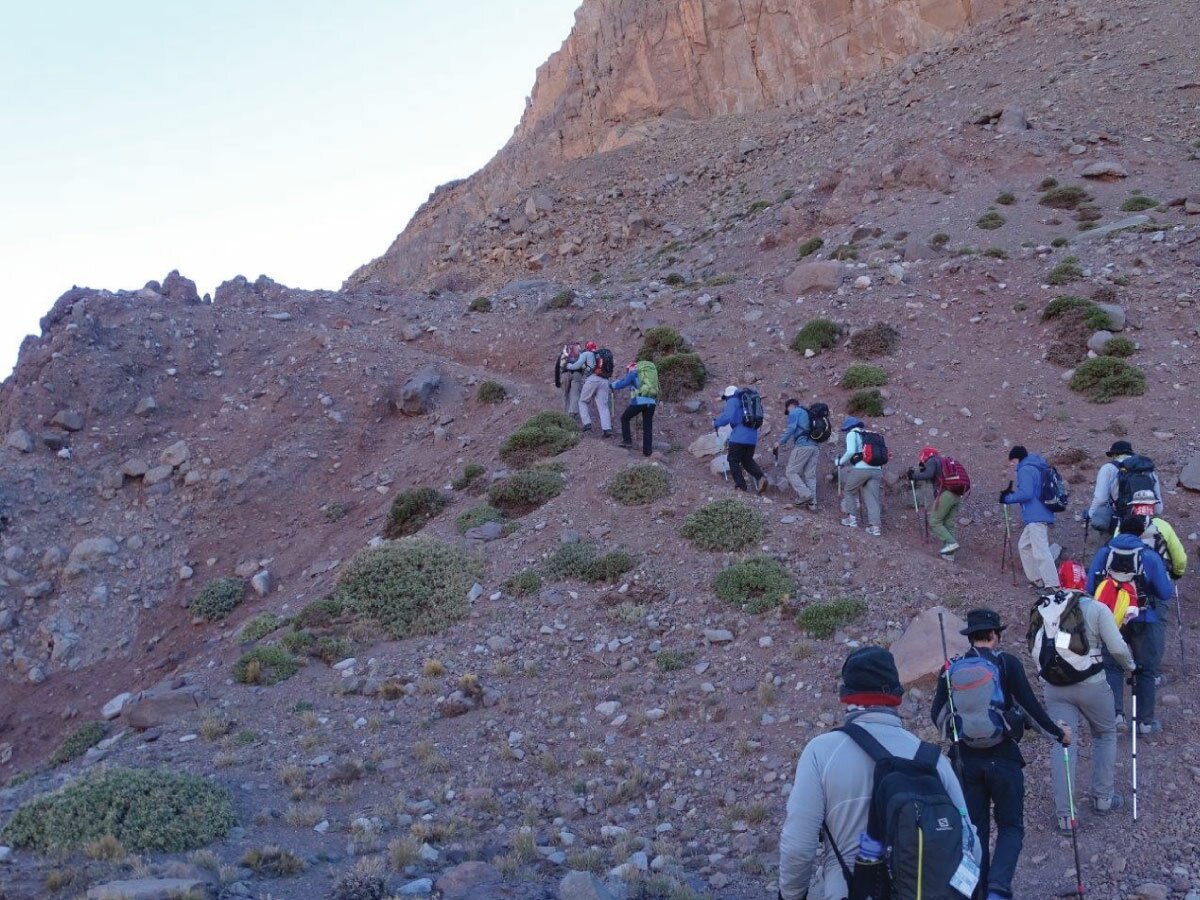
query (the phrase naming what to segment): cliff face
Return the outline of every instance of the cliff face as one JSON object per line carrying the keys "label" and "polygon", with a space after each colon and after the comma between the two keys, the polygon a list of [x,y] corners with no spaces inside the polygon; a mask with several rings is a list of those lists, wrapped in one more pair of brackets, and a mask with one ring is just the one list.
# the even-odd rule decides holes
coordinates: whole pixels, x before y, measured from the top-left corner
{"label": "cliff face", "polygon": [[564,161],[616,149],[640,140],[668,121],[707,119],[802,104],[830,95],[840,87],[934,45],[973,24],[996,15],[1017,0],[584,0],[568,40],[538,71],[528,107],[512,139],[481,172],[436,192],[384,255],[358,270],[347,283],[352,286],[372,282],[406,285],[426,279],[440,254],[456,240],[456,235]]}

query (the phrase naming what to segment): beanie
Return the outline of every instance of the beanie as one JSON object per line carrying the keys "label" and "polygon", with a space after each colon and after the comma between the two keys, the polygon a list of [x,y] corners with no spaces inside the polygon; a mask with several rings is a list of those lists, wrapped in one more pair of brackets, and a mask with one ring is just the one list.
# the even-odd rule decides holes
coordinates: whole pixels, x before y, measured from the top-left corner
{"label": "beanie", "polygon": [[885,648],[872,646],[856,650],[846,659],[841,672],[842,685],[840,691],[841,701],[846,704],[869,706],[898,706],[905,690],[901,685],[893,655]]}
{"label": "beanie", "polygon": [[1025,447],[1021,445],[1014,445],[1011,449],[1008,455],[1008,460],[1024,460],[1029,454]]}

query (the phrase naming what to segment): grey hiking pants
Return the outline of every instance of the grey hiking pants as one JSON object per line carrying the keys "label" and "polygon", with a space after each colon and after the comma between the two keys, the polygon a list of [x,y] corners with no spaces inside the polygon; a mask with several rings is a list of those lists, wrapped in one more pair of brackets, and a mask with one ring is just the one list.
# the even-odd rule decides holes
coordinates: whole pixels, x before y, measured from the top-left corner
{"label": "grey hiking pants", "polygon": [[876,527],[881,526],[882,494],[882,469],[877,467],[867,468],[852,467],[844,470],[841,476],[843,493],[842,504],[842,512],[848,516],[858,516],[860,496],[866,507],[866,514],[869,525]]}
{"label": "grey hiking pants", "polygon": [[578,408],[582,424],[586,427],[591,425],[589,406],[594,399],[598,410],[601,427],[604,432],[611,432],[611,390],[608,380],[598,375],[593,374],[588,376],[583,385]]}
{"label": "grey hiking pants", "polygon": [[[1091,794],[1097,801],[1106,802],[1113,796],[1116,734],[1112,692],[1102,673],[1080,683],[1068,686],[1043,685],[1047,711],[1053,720],[1069,725],[1074,737],[1069,752],[1072,784],[1077,809],[1080,804],[1080,785],[1076,775],[1081,720],[1087,722],[1093,737]],[[1051,768],[1057,816],[1070,816],[1070,808],[1062,749],[1056,745],[1051,752]]]}
{"label": "grey hiking pants", "polygon": [[1060,586],[1054,558],[1049,545],[1048,528],[1047,523],[1031,523],[1024,526],[1018,541],[1018,550],[1024,572],[1027,580],[1036,585],[1048,588],[1056,588]]}
{"label": "grey hiking pants", "polygon": [[817,471],[821,447],[815,445],[796,445],[792,450],[787,461],[786,472],[787,481],[795,492],[800,503],[807,503],[815,507],[817,495]]}
{"label": "grey hiking pants", "polygon": [[583,373],[563,372],[561,379],[564,402],[564,413],[577,417],[579,413],[579,403],[584,377]]}

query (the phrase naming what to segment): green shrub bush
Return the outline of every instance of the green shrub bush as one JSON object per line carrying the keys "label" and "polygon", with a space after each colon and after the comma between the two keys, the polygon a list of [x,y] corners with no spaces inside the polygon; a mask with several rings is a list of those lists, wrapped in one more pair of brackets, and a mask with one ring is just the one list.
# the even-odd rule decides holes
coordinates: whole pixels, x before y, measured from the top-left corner
{"label": "green shrub bush", "polygon": [[648,329],[643,336],[643,341],[637,353],[637,359],[653,361],[657,364],[661,359],[678,354],[690,352],[691,349],[687,342],[677,330],[668,326],[655,326]]}
{"label": "green shrub bush", "polygon": [[840,387],[851,390],[872,387],[881,387],[887,385],[889,379],[885,370],[880,367],[864,364],[855,364],[848,368],[841,379]]}
{"label": "green shrub bush", "polygon": [[540,507],[561,493],[565,485],[564,477],[558,472],[545,469],[531,469],[513,473],[507,478],[493,484],[489,490],[488,497],[490,504],[511,517],[520,517]]}
{"label": "green shrub bush", "polygon": [[307,604],[295,617],[294,624],[297,629],[310,628],[325,628],[344,618],[346,613],[343,602],[337,597],[332,595]]}
{"label": "green shrub bush", "polygon": [[677,287],[682,286],[686,283],[686,279],[680,274],[676,272],[670,272],[664,279],[664,283],[670,286]]}
{"label": "green shrub bush", "polygon": [[929,239],[929,246],[933,249],[940,250],[948,246],[951,240],[950,236],[946,233],[936,233]]}
{"label": "green shrub bush", "polygon": [[569,289],[564,289],[553,296],[548,303],[549,308],[555,310],[567,309],[573,305],[576,296],[574,291]]}
{"label": "green shrub bush", "polygon": [[691,352],[684,352],[665,357],[656,363],[659,376],[659,400],[675,401],[702,389],[707,381],[707,370],[698,354]]}
{"label": "green shrub bush", "polygon": [[293,655],[283,648],[269,645],[255,647],[240,657],[233,666],[232,675],[236,682],[246,684],[274,685],[291,677],[298,671],[300,663]]}
{"label": "green shrub bush", "polygon": [[280,641],[280,646],[290,653],[300,656],[307,656],[316,645],[317,639],[309,630],[301,629],[286,633]]}
{"label": "green shrub bush", "polygon": [[842,333],[841,327],[831,320],[818,318],[809,321],[801,328],[793,340],[790,346],[792,350],[802,353],[811,349],[815,354],[835,346]]}
{"label": "green shrub bush", "polygon": [[377,622],[395,639],[439,632],[465,615],[468,607],[467,594],[474,583],[483,577],[483,566],[478,559],[458,548],[441,542],[414,538],[405,538],[360,553],[345,566],[338,581],[337,594],[346,607],[362,618]]}
{"label": "green shrub bush", "polygon": [[592,542],[578,542],[561,544],[548,558],[542,566],[543,576],[552,581],[573,580],[597,583],[614,581],[634,567],[636,563],[630,554],[622,550],[601,554],[597,545]]}
{"label": "green shrub bush", "polygon": [[1043,194],[1039,201],[1040,205],[1063,210],[1073,210],[1081,204],[1092,199],[1084,188],[1072,185],[1064,185],[1060,186],[1056,183]]}
{"label": "green shrub bush", "polygon": [[867,612],[867,604],[860,599],[844,598],[832,601],[811,603],[796,616],[796,624],[814,638],[827,639],[833,637],[837,629],[861,618]]}
{"label": "green shrub bush", "polygon": [[103,740],[106,735],[106,725],[102,722],[89,722],[75,729],[60,745],[50,757],[50,765],[59,765],[76,759],[82,756],[91,748]]}
{"label": "green shrub bush", "polygon": [[1121,211],[1135,213],[1153,209],[1160,205],[1158,201],[1152,198],[1141,195],[1134,195],[1124,201],[1121,207]]}
{"label": "green shrub bush", "polygon": [[329,900],[383,900],[388,894],[386,882],[383,876],[378,872],[363,868],[351,870],[340,875],[335,882],[329,895]]}
{"label": "green shrub bush", "polygon": [[798,249],[797,254],[797,259],[803,259],[811,255],[821,249],[824,245],[823,239],[819,237],[813,237],[801,244]]}
{"label": "green shrub bush", "polygon": [[618,473],[610,483],[607,490],[610,496],[619,503],[628,506],[646,505],[669,495],[671,491],[670,479],[665,469],[654,464],[643,464],[627,468]]}
{"label": "green shrub bush", "polygon": [[994,230],[998,229],[1004,225],[1006,221],[1002,215],[996,211],[992,210],[987,212],[976,221],[976,226],[984,230]]}
{"label": "green shrub bush", "polygon": [[899,345],[900,337],[899,331],[885,323],[876,323],[852,333],[849,342],[849,348],[854,355],[865,358],[870,358],[893,353]]}
{"label": "green shrub bush", "polygon": [[1062,286],[1083,277],[1083,269],[1079,266],[1077,257],[1070,256],[1065,258],[1052,268],[1048,274],[1046,280],[1049,285]]}
{"label": "green shrub bush", "polygon": [[210,621],[226,618],[244,599],[246,588],[246,582],[238,578],[220,578],[209,581],[201,590],[189,608],[191,615]]}
{"label": "green shrub bush", "polygon": [[493,311],[493,304],[492,300],[486,297],[478,297],[470,302],[469,309],[470,312],[481,313],[489,313]]}
{"label": "green shrub bush", "polygon": [[664,650],[655,655],[655,662],[660,672],[667,673],[685,668],[693,662],[695,656],[690,652],[685,652]]}
{"label": "green shrub bush", "polygon": [[504,386],[497,381],[488,380],[481,383],[477,392],[477,399],[482,403],[492,405],[503,403],[507,398],[508,394]]}
{"label": "green shrub bush", "polygon": [[830,254],[831,259],[839,261],[854,261],[858,259],[858,248],[852,243],[845,243],[835,248]]}
{"label": "green shrub bush", "polygon": [[787,571],[777,560],[764,556],[752,556],[724,569],[713,580],[713,590],[719,598],[738,606],[748,613],[757,614],[777,607],[795,591],[795,583]]}
{"label": "green shrub bush", "polygon": [[1006,191],[997,196],[995,203],[1002,205],[1011,205],[1015,203],[1016,199],[1014,194]]}
{"label": "green shrub bush", "polygon": [[487,504],[480,504],[462,512],[455,518],[455,526],[460,534],[464,534],[471,529],[478,527],[489,522],[499,522],[503,520],[503,512]]}
{"label": "green shrub bush", "polygon": [[685,521],[681,531],[681,535],[703,550],[732,552],[741,550],[762,540],[765,534],[765,522],[760,514],[745,504],[733,499],[724,499],[710,503],[691,514]]}
{"label": "green shrub bush", "polygon": [[1111,322],[1107,313],[1091,300],[1080,296],[1060,295],[1051,300],[1041,314],[1044,321],[1069,318],[1074,314],[1079,314],[1078,319],[1092,331],[1105,330],[1111,327]]}
{"label": "green shrub bush", "polygon": [[228,793],[214,783],[196,776],[141,769],[112,768],[92,771],[55,792],[30,801],[18,808],[0,834],[3,843],[41,853],[71,852],[111,834],[128,851],[136,853],[178,853],[202,847],[227,834],[237,823]]}
{"label": "green shrub bush", "polygon": [[848,399],[846,408],[848,413],[852,415],[874,417],[883,416],[885,406],[883,398],[879,390],[871,388],[857,391]]}
{"label": "green shrub bush", "polygon": [[1136,346],[1135,342],[1128,338],[1121,336],[1114,336],[1105,342],[1101,355],[1107,356],[1124,358],[1132,356],[1136,351]]}
{"label": "green shrub bush", "polygon": [[538,572],[532,569],[527,569],[506,579],[501,586],[503,592],[515,598],[531,595],[537,592],[542,587],[542,579]]}
{"label": "green shrub bush", "polygon": [[1111,356],[1100,356],[1081,362],[1070,381],[1070,388],[1083,394],[1093,403],[1107,403],[1119,397],[1140,396],[1145,393],[1146,387],[1145,375],[1139,368],[1119,358]]}
{"label": "green shrub bush", "polygon": [[393,538],[413,535],[444,510],[449,503],[437,490],[429,486],[401,491],[393,501],[384,533],[386,537]]}
{"label": "green shrub bush", "polygon": [[575,446],[580,438],[579,425],[574,418],[563,413],[546,411],[532,416],[507,438],[500,449],[500,457],[511,465],[526,466],[539,459],[553,457]]}
{"label": "green shrub bush", "polygon": [[258,615],[250,619],[243,625],[238,634],[238,641],[242,643],[253,643],[278,630],[286,621],[273,613],[266,612]]}
{"label": "green shrub bush", "polygon": [[457,491],[465,490],[473,485],[488,472],[485,466],[474,463],[469,463],[464,468],[462,475],[454,479],[452,483],[453,489]]}

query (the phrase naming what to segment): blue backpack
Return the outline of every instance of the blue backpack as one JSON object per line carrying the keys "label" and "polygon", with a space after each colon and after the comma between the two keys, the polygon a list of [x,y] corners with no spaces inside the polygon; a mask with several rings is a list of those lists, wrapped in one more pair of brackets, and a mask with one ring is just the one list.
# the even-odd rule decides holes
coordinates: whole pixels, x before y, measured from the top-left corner
{"label": "blue backpack", "polygon": [[946,676],[954,713],[954,729],[950,728],[949,717],[950,703],[944,709],[943,729],[953,738],[955,729],[959,741],[972,749],[985,749],[996,746],[1004,739],[1009,729],[1004,714],[1007,704],[1002,686],[1000,669],[996,662],[986,656],[973,654],[953,659]]}
{"label": "blue backpack", "polygon": [[1041,478],[1040,500],[1050,512],[1059,513],[1067,510],[1069,503],[1070,492],[1066,482],[1054,466],[1048,464],[1038,467]]}

